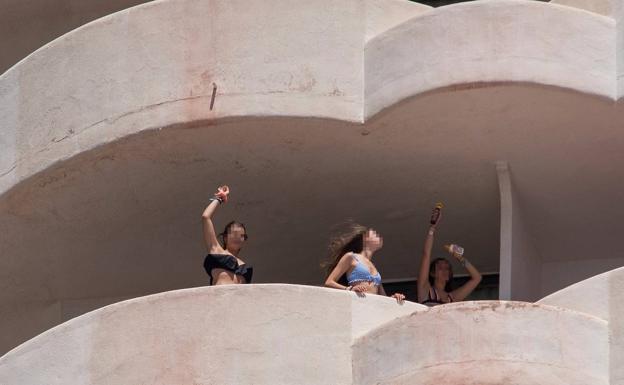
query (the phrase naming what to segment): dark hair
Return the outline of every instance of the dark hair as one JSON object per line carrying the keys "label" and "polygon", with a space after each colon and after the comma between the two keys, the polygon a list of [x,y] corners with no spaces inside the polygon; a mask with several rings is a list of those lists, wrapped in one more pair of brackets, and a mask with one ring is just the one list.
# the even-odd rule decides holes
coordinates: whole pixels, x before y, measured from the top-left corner
{"label": "dark hair", "polygon": [[244,237],[245,240],[249,239],[248,238],[247,231],[245,226],[242,222],[232,221],[227,224],[226,225],[223,231],[219,235],[222,239],[224,249],[225,248],[227,248],[227,235],[230,231],[230,230],[233,226],[237,226],[242,227],[245,232]]}
{"label": "dark hair", "polygon": [[430,263],[429,274],[428,278],[431,287],[434,287],[434,278],[436,265],[440,262],[445,261],[449,266],[449,279],[445,286],[445,290],[447,293],[453,291],[453,284],[452,286],[453,278],[453,271],[451,263],[445,258],[436,258]]}
{"label": "dark hair", "polygon": [[[343,255],[349,252],[353,252],[358,253],[362,252],[364,245],[364,235],[369,231],[367,227],[352,222],[348,222],[345,227],[347,228],[338,235],[331,238],[329,245],[329,254],[327,260],[320,266],[326,269],[326,278],[328,277],[337,265]],[[341,284],[347,286],[346,273],[337,281]]]}

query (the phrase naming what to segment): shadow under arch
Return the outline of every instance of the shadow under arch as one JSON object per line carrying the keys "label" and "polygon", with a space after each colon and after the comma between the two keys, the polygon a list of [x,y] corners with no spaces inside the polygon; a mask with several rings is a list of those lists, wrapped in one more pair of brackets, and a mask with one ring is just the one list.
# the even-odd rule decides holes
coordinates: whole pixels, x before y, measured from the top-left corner
{"label": "shadow under arch", "polygon": [[535,92],[542,92],[549,93],[553,91],[560,93],[566,93],[592,101],[616,107],[620,105],[622,98],[615,100],[610,97],[596,93],[586,92],[573,88],[537,82],[517,81],[476,81],[470,82],[458,83],[436,88],[430,89],[423,92],[418,92],[396,101],[391,105],[385,107],[366,118],[365,123],[370,124],[379,119],[383,119],[388,114],[404,105],[412,103],[416,103],[421,99],[425,99],[441,95],[452,93],[494,88],[522,88],[535,90]]}

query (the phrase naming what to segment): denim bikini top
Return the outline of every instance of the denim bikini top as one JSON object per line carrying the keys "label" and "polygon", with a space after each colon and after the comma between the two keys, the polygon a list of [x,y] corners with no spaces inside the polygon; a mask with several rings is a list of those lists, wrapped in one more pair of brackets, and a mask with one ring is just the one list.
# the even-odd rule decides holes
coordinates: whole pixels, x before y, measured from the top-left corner
{"label": "denim bikini top", "polygon": [[372,275],[366,265],[360,261],[357,254],[353,253],[352,256],[358,262],[351,272],[347,274],[347,279],[349,285],[360,282],[372,282],[377,286],[381,285],[381,277],[379,273]]}

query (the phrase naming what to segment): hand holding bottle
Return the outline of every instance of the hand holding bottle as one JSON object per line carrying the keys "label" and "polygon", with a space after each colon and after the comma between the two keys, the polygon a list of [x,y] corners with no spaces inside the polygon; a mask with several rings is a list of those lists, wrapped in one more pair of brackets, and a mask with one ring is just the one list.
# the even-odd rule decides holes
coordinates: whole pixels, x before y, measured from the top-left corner
{"label": "hand holding bottle", "polygon": [[464,258],[463,256],[464,252],[464,248],[459,246],[460,245],[452,244],[446,244],[445,246],[444,244],[444,249],[454,256],[457,259],[461,262]]}
{"label": "hand holding bottle", "polygon": [[437,202],[433,210],[431,215],[430,222],[431,226],[434,227],[440,222],[442,214],[442,211],[441,211],[444,206],[441,202]]}
{"label": "hand holding bottle", "polygon": [[224,202],[227,202],[229,193],[229,187],[226,185],[218,187],[217,191],[214,195],[216,199],[217,198]]}

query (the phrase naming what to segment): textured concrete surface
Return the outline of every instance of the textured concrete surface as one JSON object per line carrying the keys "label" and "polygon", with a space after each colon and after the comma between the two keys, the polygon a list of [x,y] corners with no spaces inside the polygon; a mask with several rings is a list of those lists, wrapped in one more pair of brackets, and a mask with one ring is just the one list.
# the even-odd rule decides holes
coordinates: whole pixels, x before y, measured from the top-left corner
{"label": "textured concrete surface", "polygon": [[[88,0],[4,0],[0,6],[0,34],[4,37],[0,42],[0,50],[3,54],[0,58],[0,73],[2,73],[40,47],[70,31],[86,23],[114,12],[147,2],[147,0],[110,0],[106,1]],[[419,11],[417,5],[421,5],[407,0],[372,0],[367,2],[367,14],[382,14],[384,20],[391,20],[402,21],[430,7],[423,4]],[[603,15],[613,16],[616,0],[554,0],[550,2],[583,9]],[[378,30],[374,22],[368,22],[367,27],[367,36],[375,36]],[[382,30],[388,28],[385,22],[378,25]]]}
{"label": "textured concrete surface", "polygon": [[[180,290],[125,301],[83,315],[44,333],[0,357],[0,383],[7,384],[183,384],[402,384],[490,384],[511,383],[521,385],[553,384],[592,385],[609,384],[609,372],[615,373],[621,355],[618,326],[611,327],[608,321],[589,314],[560,307],[520,302],[494,301],[463,302],[431,308],[411,303],[397,304],[394,299],[372,295],[362,298],[347,291],[291,285],[233,285]],[[620,273],[609,286],[616,290],[624,278]]]}
{"label": "textured concrete surface", "polygon": [[422,305],[410,303],[398,304],[394,299],[372,295],[359,299],[355,294],[331,289],[286,285],[243,285],[190,289],[139,298],[109,306],[77,318],[41,335],[0,358],[0,384],[177,384],[351,384],[351,344],[354,338],[399,316],[427,309]]}
{"label": "textured concrete surface", "polygon": [[479,301],[446,305],[400,318],[379,328],[358,340],[354,346],[354,382],[360,385],[377,384],[494,384],[509,383],[526,385],[531,384],[609,384],[609,343],[607,322],[593,316],[564,309],[520,302]]}
{"label": "textured concrete surface", "polygon": [[411,19],[371,40],[366,46],[365,59],[365,117],[371,117],[382,109],[407,97],[439,88],[462,84],[497,82],[527,82],[564,87],[611,98],[619,98],[615,91],[615,23],[613,19],[571,8],[530,1],[483,0],[437,8]]}

